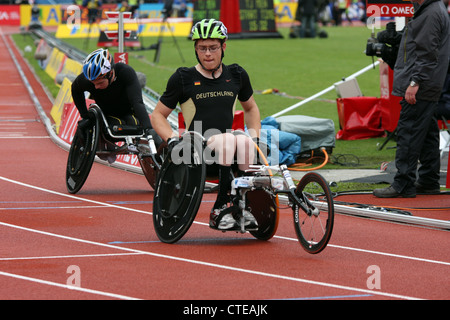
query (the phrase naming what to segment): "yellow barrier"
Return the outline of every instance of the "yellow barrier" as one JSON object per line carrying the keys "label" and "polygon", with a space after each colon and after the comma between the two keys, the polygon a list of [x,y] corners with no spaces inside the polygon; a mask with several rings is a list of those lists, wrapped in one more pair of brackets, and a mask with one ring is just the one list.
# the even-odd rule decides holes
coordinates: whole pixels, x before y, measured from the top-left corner
{"label": "yellow barrier", "polygon": [[64,77],[68,77],[71,81],[72,80],[82,72],[82,65],[80,62],[67,58],[66,58],[63,66],[61,71],[56,75],[55,82],[60,86]]}
{"label": "yellow barrier", "polygon": [[[168,24],[160,22],[153,22],[144,24],[132,23],[128,23],[123,26],[125,30],[137,31],[140,36],[159,36],[160,34],[163,36],[172,36],[172,34],[176,36],[189,36],[192,26],[192,22],[184,22],[170,23],[170,29],[168,28]],[[89,24],[69,25],[59,25],[56,34],[56,38],[84,38],[88,37],[93,38],[98,38],[100,35],[100,30],[104,31],[109,30],[117,30],[119,26],[115,23],[111,23],[109,24],[94,24],[90,27]]]}
{"label": "yellow barrier", "polygon": [[56,132],[58,135],[61,124],[62,115],[64,111],[64,104],[73,102],[71,94],[71,86],[72,82],[66,78],[64,78],[60,89],[56,98],[53,106],[51,111],[51,115],[55,123],[56,128]]}
{"label": "yellow barrier", "polygon": [[47,64],[45,68],[46,73],[53,79],[55,79],[58,72],[60,71],[65,59],[66,59],[65,55],[59,50],[57,48],[53,48],[53,49]]}

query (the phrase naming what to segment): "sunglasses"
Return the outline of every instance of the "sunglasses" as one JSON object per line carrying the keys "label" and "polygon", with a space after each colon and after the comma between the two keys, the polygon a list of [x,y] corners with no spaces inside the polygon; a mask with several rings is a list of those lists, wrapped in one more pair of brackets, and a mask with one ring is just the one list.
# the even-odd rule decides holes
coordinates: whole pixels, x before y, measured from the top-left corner
{"label": "sunglasses", "polygon": [[106,73],[101,75],[96,78],[95,80],[101,80],[109,78],[109,77],[111,73],[112,72],[108,72]]}

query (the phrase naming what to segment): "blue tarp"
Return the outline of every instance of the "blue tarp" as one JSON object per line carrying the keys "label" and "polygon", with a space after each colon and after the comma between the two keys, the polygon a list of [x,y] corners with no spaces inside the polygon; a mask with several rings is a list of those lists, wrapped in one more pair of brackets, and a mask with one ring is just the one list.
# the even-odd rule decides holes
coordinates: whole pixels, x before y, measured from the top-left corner
{"label": "blue tarp", "polygon": [[267,144],[271,151],[268,160],[271,165],[282,164],[290,165],[295,163],[297,155],[301,152],[301,139],[299,135],[292,133],[280,131],[280,126],[274,117],[268,117],[262,120],[261,125],[262,130],[261,137],[261,141]]}

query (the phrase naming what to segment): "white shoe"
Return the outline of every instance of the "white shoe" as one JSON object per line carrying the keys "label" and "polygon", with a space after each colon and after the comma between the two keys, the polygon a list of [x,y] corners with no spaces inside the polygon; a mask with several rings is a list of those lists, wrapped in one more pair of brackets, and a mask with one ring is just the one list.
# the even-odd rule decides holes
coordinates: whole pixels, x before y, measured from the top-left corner
{"label": "white shoe", "polygon": [[255,217],[248,211],[246,210],[245,209],[243,214],[244,220],[244,226],[250,228],[257,228],[258,226],[258,224]]}
{"label": "white shoe", "polygon": [[225,214],[220,221],[218,227],[218,229],[222,230],[226,230],[231,229],[237,227],[237,222],[233,217],[231,213],[227,213],[229,214]]}
{"label": "white shoe", "polygon": [[237,222],[233,217],[231,213],[223,213],[223,211],[228,208],[225,204],[222,208],[214,209],[211,211],[210,218],[210,222],[209,224],[211,228],[222,230],[227,230],[239,227]]}

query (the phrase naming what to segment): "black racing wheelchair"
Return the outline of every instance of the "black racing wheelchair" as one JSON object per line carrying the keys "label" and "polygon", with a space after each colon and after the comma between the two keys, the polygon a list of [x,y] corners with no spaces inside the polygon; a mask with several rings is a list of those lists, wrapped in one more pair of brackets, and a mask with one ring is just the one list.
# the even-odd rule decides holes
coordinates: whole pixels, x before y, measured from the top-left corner
{"label": "black racing wheelchair", "polygon": [[[321,175],[315,172],[306,173],[296,186],[286,165],[269,166],[262,152],[256,144],[260,157],[260,165],[252,166],[244,176],[234,178],[231,187],[232,204],[230,207],[234,218],[240,222],[240,229],[232,231],[243,233],[248,232],[258,239],[263,240],[270,240],[275,234],[278,226],[279,216],[279,211],[282,205],[292,209],[295,230],[301,246],[309,253],[314,254],[321,252],[327,245],[332,234],[334,219],[334,207],[333,198],[327,182]],[[172,150],[165,152],[165,157],[158,174],[153,204],[153,217],[154,227],[158,237],[163,243],[174,243],[181,239],[189,229],[193,222],[200,206],[205,188],[207,160],[204,155],[206,140],[199,133],[187,131],[180,137],[180,141]],[[247,228],[244,223],[244,211],[250,211],[257,221],[257,227]]]}
{"label": "black racing wheelchair", "polygon": [[[109,158],[115,159],[118,154],[133,154],[137,156],[143,172],[150,186],[155,189],[157,176],[163,160],[162,155],[156,150],[155,140],[151,134],[146,134],[141,126],[129,125],[110,125],[102,111],[98,105],[92,104],[89,109],[90,117],[82,120],[78,123],[78,127],[72,141],[69,152],[66,170],[66,185],[69,193],[74,194],[78,192],[84,184],[89,174],[96,155],[105,160]],[[118,147],[118,142],[123,142],[122,146]]]}

